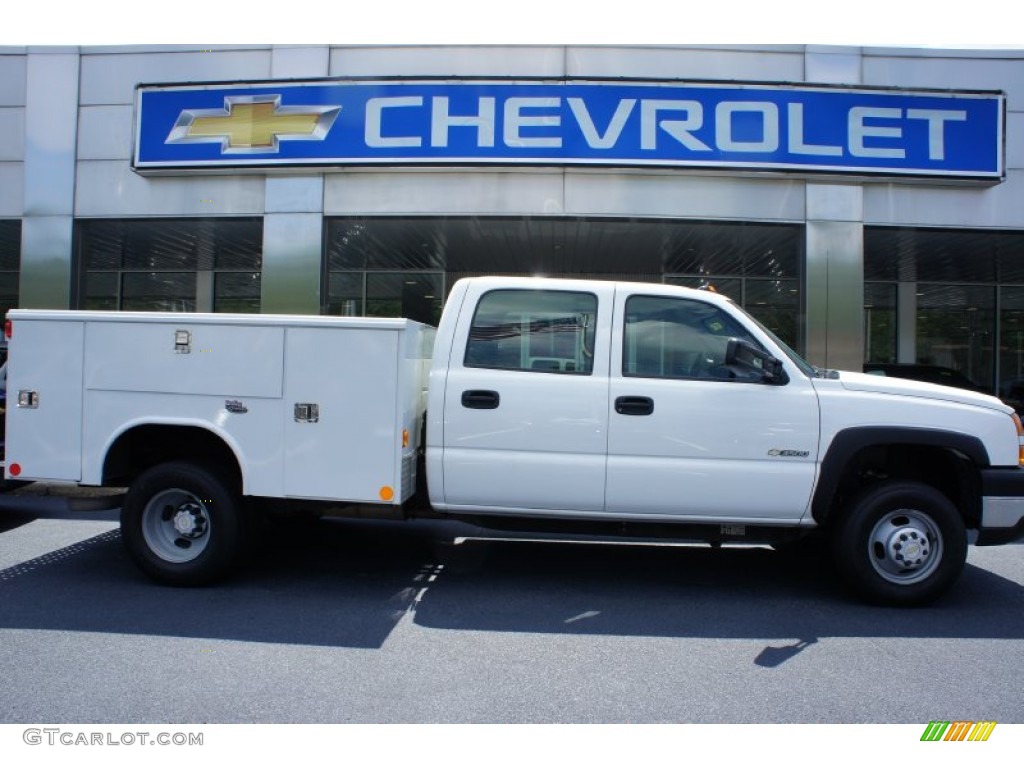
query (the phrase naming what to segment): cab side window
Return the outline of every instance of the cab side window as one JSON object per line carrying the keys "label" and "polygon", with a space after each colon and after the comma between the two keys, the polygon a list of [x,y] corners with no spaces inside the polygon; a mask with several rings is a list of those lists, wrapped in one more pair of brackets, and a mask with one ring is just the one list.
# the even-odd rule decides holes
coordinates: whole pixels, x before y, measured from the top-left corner
{"label": "cab side window", "polygon": [[593,294],[564,291],[509,289],[491,291],[484,295],[478,304],[471,327],[464,363],[466,367],[516,370],[559,374],[588,375],[592,372],[597,299]]}
{"label": "cab side window", "polygon": [[736,373],[724,364],[729,339],[738,338],[762,347],[746,330],[730,316],[714,305],[695,300],[667,297],[633,296],[626,301],[623,354],[623,375],[629,377],[730,380],[737,378]]}

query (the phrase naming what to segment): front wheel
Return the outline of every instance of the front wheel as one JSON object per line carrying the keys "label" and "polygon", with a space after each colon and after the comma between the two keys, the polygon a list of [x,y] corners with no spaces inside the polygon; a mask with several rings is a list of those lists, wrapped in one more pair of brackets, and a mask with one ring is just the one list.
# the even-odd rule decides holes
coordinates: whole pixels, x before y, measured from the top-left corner
{"label": "front wheel", "polygon": [[867,488],[851,501],[833,532],[833,553],[840,575],[847,584],[870,602],[904,606],[925,604],[939,597],[957,580],[966,562],[967,537],[963,520],[951,501],[933,487],[917,482],[895,481]]}
{"label": "front wheel", "polygon": [[186,462],[171,462],[153,467],[142,474],[131,486],[122,505],[121,516],[122,538],[131,557],[142,570],[159,582],[175,586],[196,586],[209,583],[223,576],[234,564],[242,550],[244,520],[242,499],[232,485],[217,473]]}

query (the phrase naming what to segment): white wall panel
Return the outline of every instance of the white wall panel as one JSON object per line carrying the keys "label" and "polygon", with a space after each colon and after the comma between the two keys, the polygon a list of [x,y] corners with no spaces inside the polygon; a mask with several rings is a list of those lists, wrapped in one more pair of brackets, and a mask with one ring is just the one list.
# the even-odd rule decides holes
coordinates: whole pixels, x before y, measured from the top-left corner
{"label": "white wall panel", "polygon": [[204,82],[230,80],[269,79],[271,70],[271,52],[269,48],[259,50],[242,50],[178,53],[136,53],[83,55],[81,62],[81,89],[80,104],[85,105],[108,104],[132,104],[135,85],[139,83]]}
{"label": "white wall panel", "polygon": [[806,215],[808,220],[859,222],[863,221],[863,186],[851,184],[831,184],[816,182],[806,184]]}
{"label": "white wall panel", "polygon": [[803,221],[805,206],[804,181],[741,179],[690,175],[686,173],[655,175],[572,172],[566,174],[565,185],[566,213],[574,215],[623,215],[750,220],[755,221]]}
{"label": "white wall panel", "polygon": [[120,159],[128,161],[131,157],[131,152],[133,125],[133,108],[129,105],[121,106],[100,106],[82,107],[79,112],[78,151],[78,160]]}
{"label": "white wall panel", "polygon": [[1024,112],[1012,112],[1007,115],[1006,142],[1006,164],[1008,169],[1024,169]]}
{"label": "white wall panel", "polygon": [[591,172],[551,172],[433,172],[355,173],[325,176],[325,215],[358,214],[421,214],[669,216],[777,221],[802,221],[805,208],[804,183],[800,181],[759,180],[675,175],[612,174]]}
{"label": "white wall panel", "polygon": [[24,157],[25,120],[24,108],[18,107],[0,108],[0,162],[7,161],[21,161]]}
{"label": "white wall panel", "polygon": [[272,51],[271,68],[271,76],[276,79],[326,77],[329,72],[329,49],[325,46],[275,46]]}
{"label": "white wall panel", "polygon": [[804,80],[813,83],[824,83],[850,85],[856,85],[862,83],[861,62],[861,56],[858,49],[816,49],[809,49],[806,55]]}
{"label": "white wall panel", "polygon": [[279,176],[271,175],[266,178],[266,197],[265,209],[267,213],[294,213],[321,212],[323,204],[323,175],[316,174],[307,176]]}
{"label": "white wall panel", "polygon": [[24,205],[23,188],[24,184],[23,175],[23,163],[17,162],[0,162],[0,218],[22,217]]}
{"label": "white wall panel", "polygon": [[965,89],[1004,90],[1007,94],[1008,111],[1024,111],[1024,55],[1013,58],[928,57],[919,55],[897,56],[881,56],[865,55],[863,66],[865,85],[896,86],[906,88],[922,87],[945,89]]}
{"label": "white wall panel", "polygon": [[375,76],[379,75],[436,76],[502,76],[561,77],[565,70],[565,52],[563,47],[501,46],[482,47],[472,46],[396,46],[392,47],[341,47],[332,49],[330,57],[330,76]]}
{"label": "white wall panel", "polygon": [[961,187],[930,187],[892,184],[866,185],[864,201],[865,224],[890,224],[914,226],[927,226],[1020,228],[1024,226],[1024,171],[1016,170],[1008,173],[1007,181],[997,186],[985,188]]}
{"label": "white wall panel", "polygon": [[21,106],[25,105],[26,85],[26,73],[27,59],[25,55],[0,55],[0,106]]}
{"label": "white wall panel", "polygon": [[325,176],[324,215],[355,214],[495,214],[560,214],[564,212],[562,172],[556,170],[549,172],[452,172],[408,171],[329,174]]}
{"label": "white wall panel", "polygon": [[194,216],[236,214],[259,215],[263,213],[265,180],[260,176],[142,177],[130,170],[129,165],[123,161],[82,161],[78,165],[75,215],[80,216]]}
{"label": "white wall panel", "polygon": [[788,81],[801,81],[804,75],[804,49],[798,46],[770,48],[759,50],[729,49],[685,49],[662,47],[617,47],[570,47],[567,51],[568,75],[578,77],[635,77],[655,79]]}

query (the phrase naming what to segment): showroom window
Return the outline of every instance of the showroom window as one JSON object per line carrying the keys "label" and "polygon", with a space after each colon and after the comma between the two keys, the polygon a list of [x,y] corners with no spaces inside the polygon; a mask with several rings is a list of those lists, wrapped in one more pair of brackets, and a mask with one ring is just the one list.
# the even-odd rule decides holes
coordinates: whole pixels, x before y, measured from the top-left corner
{"label": "showroom window", "polygon": [[804,348],[802,333],[802,307],[800,270],[803,259],[804,230],[802,226],[778,224],[718,223],[678,224],[674,228],[669,258],[666,262],[666,282],[694,287],[706,287],[728,296],[745,308],[791,347],[799,351]]}
{"label": "showroom window", "polygon": [[7,310],[18,307],[19,293],[19,280],[21,237],[21,220],[0,220],[0,317],[5,317]]}
{"label": "showroom window", "polygon": [[955,369],[980,386],[992,387],[995,373],[993,346],[995,330],[995,289],[988,285],[917,283],[916,340],[916,362]]}
{"label": "showroom window", "polygon": [[794,348],[802,347],[800,270],[804,237],[802,225],[667,220],[530,217],[329,218],[326,225],[325,313],[362,316],[402,316],[437,325],[446,294],[459,278],[480,275],[530,275],[669,283],[712,288],[735,299]]}
{"label": "showroom window", "polygon": [[896,363],[898,354],[897,317],[897,284],[893,282],[866,282],[864,288],[864,314],[865,362],[878,363]]}
{"label": "showroom window", "polygon": [[92,219],[76,221],[76,238],[80,279],[78,304],[81,308],[146,311],[259,312],[262,258],[262,220],[258,218],[210,218],[206,219]]}
{"label": "showroom window", "polygon": [[405,317],[433,325],[437,324],[446,292],[444,273],[444,246],[433,220],[381,219],[329,219],[326,226],[326,301],[322,311],[327,315]]}
{"label": "showroom window", "polygon": [[978,386],[1005,398],[1024,381],[1024,233],[1011,231],[924,229],[865,227],[865,362],[912,363],[952,369]]}

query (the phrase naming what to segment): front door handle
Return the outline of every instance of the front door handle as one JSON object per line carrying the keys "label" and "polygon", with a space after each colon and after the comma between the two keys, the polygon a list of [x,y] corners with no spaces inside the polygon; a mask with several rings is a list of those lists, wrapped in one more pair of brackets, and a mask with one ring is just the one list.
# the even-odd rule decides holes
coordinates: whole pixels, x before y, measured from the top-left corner
{"label": "front door handle", "polygon": [[461,404],[465,407],[471,409],[497,409],[500,403],[500,396],[498,392],[489,390],[467,390],[462,393],[461,400]]}
{"label": "front door handle", "polygon": [[654,400],[648,397],[634,396],[623,396],[617,398],[614,403],[615,411],[621,415],[640,416],[652,415],[654,409]]}

